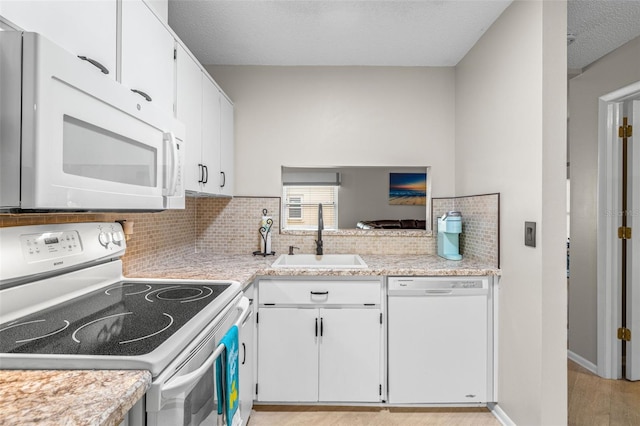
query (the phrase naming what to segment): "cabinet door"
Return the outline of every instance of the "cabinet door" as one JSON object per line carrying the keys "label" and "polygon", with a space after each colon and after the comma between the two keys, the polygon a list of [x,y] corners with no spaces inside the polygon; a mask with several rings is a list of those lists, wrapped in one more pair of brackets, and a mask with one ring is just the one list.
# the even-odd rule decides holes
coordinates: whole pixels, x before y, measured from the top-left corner
{"label": "cabinet door", "polygon": [[221,158],[220,169],[220,192],[222,195],[233,196],[234,184],[234,111],[232,103],[224,96],[220,95],[221,111],[221,149],[220,154]]}
{"label": "cabinet door", "polygon": [[[65,1],[0,1],[0,15],[26,31],[37,32],[75,54],[93,59],[109,70],[108,76],[115,80],[116,76],[117,4],[116,0],[106,0],[84,1],[77,0]],[[87,62],[87,65],[98,71],[98,69]]]}
{"label": "cabinet door", "polygon": [[253,364],[254,334],[255,316],[253,310],[250,315],[240,327],[239,332],[240,354],[239,376],[240,384],[239,383],[241,417],[245,425],[249,418],[253,404],[254,386]]}
{"label": "cabinet door", "polygon": [[122,38],[121,61],[121,83],[131,89],[143,92],[150,97],[153,105],[173,115],[174,93],[174,40],[172,35],[142,0],[128,0],[122,2],[122,13],[121,28]]}
{"label": "cabinet door", "polygon": [[342,308],[338,309],[322,308],[320,312],[322,330],[319,349],[319,400],[323,402],[375,402],[380,401],[381,369],[381,344],[382,326],[380,322],[380,309],[360,309]]}
{"label": "cabinet door", "polygon": [[263,308],[259,310],[258,327],[258,391],[257,400],[273,402],[314,402],[318,400],[318,338],[315,334],[318,309],[288,308]]}
{"label": "cabinet door", "polygon": [[220,93],[216,86],[207,78],[203,76],[203,88],[202,133],[202,163],[205,169],[202,187],[202,192],[210,194],[219,194],[220,188],[220,118],[221,113],[220,106]]}
{"label": "cabinet door", "polygon": [[176,116],[185,126],[186,130],[185,183],[185,190],[190,191],[200,191],[200,184],[202,168],[200,167],[202,156],[202,103],[203,99],[202,88],[203,74],[197,63],[190,57],[184,48],[178,45],[176,55],[176,71],[177,85]]}

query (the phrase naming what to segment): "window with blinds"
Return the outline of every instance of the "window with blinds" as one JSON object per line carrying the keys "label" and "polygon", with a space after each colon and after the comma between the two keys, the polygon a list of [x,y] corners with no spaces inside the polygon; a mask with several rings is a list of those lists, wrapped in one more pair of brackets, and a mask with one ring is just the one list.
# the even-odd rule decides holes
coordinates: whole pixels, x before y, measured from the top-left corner
{"label": "window with blinds", "polygon": [[338,189],[338,185],[312,185],[308,186],[300,185],[288,185],[283,186],[282,219],[282,225],[283,229],[296,230],[316,230],[318,225],[318,205],[322,203],[323,209],[323,217],[324,229],[337,229]]}

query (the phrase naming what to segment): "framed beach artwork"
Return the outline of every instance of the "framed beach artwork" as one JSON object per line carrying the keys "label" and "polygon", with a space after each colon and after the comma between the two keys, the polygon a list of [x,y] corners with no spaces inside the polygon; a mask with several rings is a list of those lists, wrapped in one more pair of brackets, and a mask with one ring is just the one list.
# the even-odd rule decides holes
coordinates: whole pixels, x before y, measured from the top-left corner
{"label": "framed beach artwork", "polygon": [[427,201],[427,173],[389,173],[389,205],[426,205]]}

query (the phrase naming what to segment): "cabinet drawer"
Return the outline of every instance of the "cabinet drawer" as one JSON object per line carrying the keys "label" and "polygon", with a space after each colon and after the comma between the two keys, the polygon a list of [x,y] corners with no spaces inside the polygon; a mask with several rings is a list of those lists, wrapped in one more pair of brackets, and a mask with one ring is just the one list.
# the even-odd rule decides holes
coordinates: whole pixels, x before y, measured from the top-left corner
{"label": "cabinet drawer", "polygon": [[262,280],[259,284],[259,304],[372,304],[379,305],[381,301],[381,283],[377,281],[351,281],[347,280],[325,281],[283,280]]}

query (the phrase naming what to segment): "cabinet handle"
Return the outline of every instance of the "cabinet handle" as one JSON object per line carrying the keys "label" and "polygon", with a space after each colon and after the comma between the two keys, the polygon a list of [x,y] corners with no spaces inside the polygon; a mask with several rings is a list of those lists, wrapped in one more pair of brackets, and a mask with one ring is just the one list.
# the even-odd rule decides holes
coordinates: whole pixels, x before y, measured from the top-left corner
{"label": "cabinet handle", "polygon": [[199,163],[198,165],[199,169],[199,178],[198,183],[203,183],[204,171],[203,166],[204,165]]}
{"label": "cabinet handle", "polygon": [[320,321],[320,335],[322,338],[323,334],[323,319],[321,316]]}
{"label": "cabinet handle", "polygon": [[246,346],[244,342],[242,343],[243,351],[243,359],[241,364],[244,365],[245,365],[246,361]]}
{"label": "cabinet handle", "polygon": [[321,292],[311,291],[311,295],[327,295],[330,293],[327,291]]}
{"label": "cabinet handle", "polygon": [[222,184],[220,186],[221,188],[225,186],[226,184],[226,175],[224,171],[219,172],[221,173],[222,177]]}
{"label": "cabinet handle", "polygon": [[78,58],[82,60],[86,61],[90,63],[96,67],[104,74],[109,74],[109,70],[97,61],[91,58],[85,57],[87,56],[82,56],[78,55]]}
{"label": "cabinet handle", "polygon": [[131,89],[131,91],[138,94],[143,97],[146,101],[151,102],[152,100],[152,99],[149,95],[142,91],[135,89]]}
{"label": "cabinet handle", "polygon": [[318,318],[315,318],[315,337],[318,337]]}
{"label": "cabinet handle", "polygon": [[205,165],[203,165],[204,176],[203,179],[202,183],[204,184],[208,183],[208,167]]}

